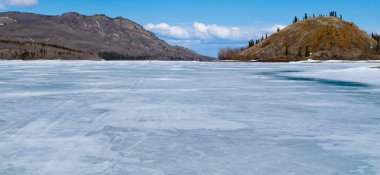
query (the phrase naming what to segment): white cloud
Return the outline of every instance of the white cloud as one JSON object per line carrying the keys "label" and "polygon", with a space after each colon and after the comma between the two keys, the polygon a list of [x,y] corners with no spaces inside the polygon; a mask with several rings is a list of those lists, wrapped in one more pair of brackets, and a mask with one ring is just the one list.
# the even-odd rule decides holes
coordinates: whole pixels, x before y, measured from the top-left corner
{"label": "white cloud", "polygon": [[176,38],[183,39],[191,37],[187,30],[181,27],[175,26],[171,26],[165,23],[157,24],[157,25],[149,23],[146,26],[147,29],[160,34],[163,35]]}
{"label": "white cloud", "polygon": [[194,35],[199,38],[204,39],[209,38],[211,37],[208,32],[208,26],[206,26],[206,25],[202,23],[195,22],[193,23],[194,31]]}
{"label": "white cloud", "polygon": [[30,6],[34,6],[38,4],[39,0],[0,0],[0,9],[4,9],[8,7],[6,6],[23,6],[21,7]]}
{"label": "white cloud", "polygon": [[202,23],[198,22],[194,22],[192,26],[188,28],[176,26],[171,26],[166,23],[154,24],[150,23],[145,26],[145,28],[165,37],[180,39],[195,39],[208,40],[212,39],[233,40],[244,40],[248,38],[253,37],[249,31],[243,30],[237,27],[220,26],[215,24],[209,25]]}
{"label": "white cloud", "polygon": [[220,26],[215,24],[209,25],[204,24],[199,22],[195,22],[193,23],[194,35],[197,37],[201,39],[215,39],[234,40],[238,40],[245,39],[250,36],[249,32],[241,30],[240,28],[236,27]]}
{"label": "white cloud", "polygon": [[34,6],[38,4],[38,0],[10,0],[9,3],[9,5],[14,6]]}

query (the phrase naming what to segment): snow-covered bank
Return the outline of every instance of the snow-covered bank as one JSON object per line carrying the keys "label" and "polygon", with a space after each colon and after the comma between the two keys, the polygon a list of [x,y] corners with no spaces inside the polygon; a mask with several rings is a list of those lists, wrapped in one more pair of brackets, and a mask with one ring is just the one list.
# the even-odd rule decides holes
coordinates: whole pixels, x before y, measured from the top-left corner
{"label": "snow-covered bank", "polygon": [[310,59],[303,61],[289,62],[292,63],[380,63],[380,60],[360,60],[356,61],[350,60],[317,60]]}
{"label": "snow-covered bank", "polygon": [[372,67],[367,66],[369,67],[359,67],[340,69],[325,69],[309,71],[294,73],[290,74],[290,75],[299,77],[312,78],[341,81],[354,82],[367,84],[372,85],[380,86],[380,69],[375,69]]}

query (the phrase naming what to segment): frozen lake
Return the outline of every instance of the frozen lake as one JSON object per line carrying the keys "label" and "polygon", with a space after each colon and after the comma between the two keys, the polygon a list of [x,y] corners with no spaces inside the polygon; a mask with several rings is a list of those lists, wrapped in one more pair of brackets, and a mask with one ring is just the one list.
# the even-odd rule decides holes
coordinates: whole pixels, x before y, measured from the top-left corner
{"label": "frozen lake", "polygon": [[380,174],[380,69],[367,68],[378,64],[361,63],[283,64],[249,63],[144,62],[31,62],[5,61],[0,63],[0,175],[9,175],[186,175],[246,175],[273,174],[277,175],[334,174]]}

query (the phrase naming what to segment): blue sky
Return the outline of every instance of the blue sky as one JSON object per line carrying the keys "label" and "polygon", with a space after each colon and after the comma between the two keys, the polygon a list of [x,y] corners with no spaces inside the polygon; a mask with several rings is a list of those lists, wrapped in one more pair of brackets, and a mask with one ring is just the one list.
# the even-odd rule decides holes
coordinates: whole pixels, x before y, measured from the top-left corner
{"label": "blue sky", "polygon": [[306,12],[310,14],[326,14],[332,10],[338,11],[339,14],[343,14],[344,19],[353,22],[367,32],[380,32],[380,0],[374,0],[277,0],[168,0],[0,0],[0,11],[17,11],[38,13],[52,15],[59,15],[63,13],[73,11],[88,15],[97,14],[105,14],[112,17],[121,16],[133,20],[154,32],[161,38],[167,41],[171,44],[181,45],[192,49],[200,53],[212,56],[216,56],[218,49],[224,47],[239,47],[245,45],[248,40],[266,33],[270,33],[278,27],[284,27],[290,24],[295,15],[301,16]]}

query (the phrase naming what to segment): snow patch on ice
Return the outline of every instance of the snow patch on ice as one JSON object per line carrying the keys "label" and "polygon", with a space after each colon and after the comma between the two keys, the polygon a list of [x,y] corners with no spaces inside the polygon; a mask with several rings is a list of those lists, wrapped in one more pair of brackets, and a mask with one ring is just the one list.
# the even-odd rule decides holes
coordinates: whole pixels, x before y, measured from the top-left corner
{"label": "snow patch on ice", "polygon": [[338,69],[327,69],[314,71],[310,71],[295,73],[290,73],[291,76],[314,78],[332,80],[342,81],[355,82],[367,84],[372,85],[380,86],[380,69],[376,69],[368,67],[354,67],[356,68]]}

